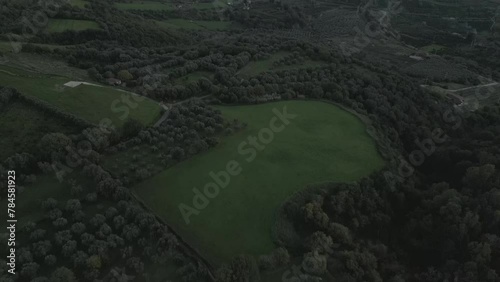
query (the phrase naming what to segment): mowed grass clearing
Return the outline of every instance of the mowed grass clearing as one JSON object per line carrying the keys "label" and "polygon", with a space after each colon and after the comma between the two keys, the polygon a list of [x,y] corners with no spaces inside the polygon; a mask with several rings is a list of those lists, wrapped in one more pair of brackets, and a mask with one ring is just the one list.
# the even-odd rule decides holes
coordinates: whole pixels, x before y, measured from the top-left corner
{"label": "mowed grass clearing", "polygon": [[291,53],[282,51],[272,55],[270,58],[263,60],[256,61],[252,61],[249,63],[239,71],[239,74],[245,76],[255,76],[261,73],[269,70],[273,67],[273,63],[278,60],[283,58],[290,54]]}
{"label": "mowed grass clearing", "polygon": [[428,46],[421,47],[421,51],[422,50],[429,53],[433,53],[438,52],[447,48],[447,47],[440,45],[434,44],[430,44],[432,45],[426,45]]}
{"label": "mowed grass clearing", "polygon": [[232,28],[232,23],[228,21],[208,21],[198,20],[176,19],[169,19],[171,20],[159,21],[155,21],[159,26],[163,28],[177,29],[196,30],[226,30]]}
{"label": "mowed grass clearing", "polygon": [[63,32],[69,30],[75,31],[79,31],[91,29],[96,29],[94,30],[100,29],[100,27],[98,23],[94,21],[84,20],[62,19],[50,19],[48,24],[47,29],[50,32]]}
{"label": "mowed grass clearing", "polygon": [[[27,44],[27,42],[14,42],[0,41],[0,52],[9,53],[18,53],[13,51],[17,50],[20,50],[23,44]],[[48,44],[30,43],[38,47],[47,48],[53,51],[53,50],[58,49],[64,49],[68,47],[74,46],[76,45],[58,45]]]}
{"label": "mowed grass clearing", "polygon": [[269,71],[275,71],[293,69],[307,68],[312,67],[312,68],[324,66],[327,64],[325,62],[309,60],[305,60],[304,62],[300,63],[287,65],[277,66],[274,65],[274,62],[278,61],[291,54],[289,53],[291,52],[281,51],[272,55],[268,58],[263,60],[255,61],[250,62],[237,73],[240,75],[246,77],[251,77],[256,76],[264,72]]}
{"label": "mowed grass clearing", "polygon": [[222,1],[217,1],[210,3],[195,3],[191,4],[187,3],[184,4],[171,2],[147,1],[136,1],[138,2],[124,3],[115,3],[115,5],[118,9],[125,10],[146,10],[169,11],[179,9],[187,9],[189,8],[202,10],[206,9],[210,9],[222,7],[228,5]]}
{"label": "mowed grass clearing", "polygon": [[211,81],[214,77],[214,73],[205,71],[196,71],[184,76],[179,78],[175,80],[175,83],[178,84],[184,84],[189,83],[196,82],[204,78],[205,79],[207,79]]}
{"label": "mowed grass clearing", "polygon": [[[171,225],[179,234],[213,263],[223,262],[238,254],[265,254],[275,247],[271,238],[271,231],[276,211],[289,196],[312,183],[328,181],[355,181],[383,167],[385,163],[378,153],[375,143],[366,132],[364,123],[349,112],[331,104],[315,101],[289,101],[247,106],[218,106],[227,120],[237,119],[250,124],[245,129],[223,139],[217,147],[180,163],[133,187],[133,191],[154,211]],[[221,189],[218,195],[211,200],[208,206],[189,218],[190,224],[186,223],[179,209],[180,203],[193,207],[194,187],[202,191],[207,184],[215,182],[208,174],[225,170],[229,161],[237,161],[242,170],[240,174],[232,177],[228,186]],[[262,151],[257,151],[255,159],[249,161],[251,147],[248,143],[238,150],[239,146],[250,136],[257,136],[260,130],[269,127],[270,122],[275,115],[273,108],[282,112],[286,105],[287,112],[296,116],[282,131],[274,134],[274,139]],[[277,121],[278,127],[283,123]]]}
{"label": "mowed grass clearing", "polygon": [[48,114],[28,104],[18,101],[13,101],[4,107],[0,112],[0,136],[4,136],[7,138],[0,138],[0,162],[18,152],[28,152],[33,153],[37,150],[36,145],[43,136],[48,133],[62,133],[67,134],[78,133],[78,128],[71,124]]}
{"label": "mowed grass clearing", "polygon": [[88,4],[88,2],[83,0],[70,0],[70,4],[73,6],[81,8],[84,8],[85,4]]}
{"label": "mowed grass clearing", "polygon": [[[95,124],[99,124],[104,119],[109,119],[115,127],[121,127],[127,119],[132,118],[137,120],[146,125],[150,125],[157,121],[161,114],[161,107],[155,102],[146,98],[138,102],[130,93],[107,87],[102,87],[87,85],[81,85],[73,88],[62,86],[72,79],[64,77],[34,73],[6,66],[0,66],[0,85],[15,88],[23,94],[35,97],[51,104],[63,110]],[[134,107],[127,105],[127,101],[131,101]]]}
{"label": "mowed grass clearing", "polygon": [[11,42],[1,41],[0,42],[0,52],[12,52],[13,48],[14,48]]}
{"label": "mowed grass clearing", "polygon": [[115,3],[115,5],[118,9],[125,10],[173,10],[177,8],[176,4],[172,3],[163,2],[145,1],[139,1],[141,2],[123,3]]}

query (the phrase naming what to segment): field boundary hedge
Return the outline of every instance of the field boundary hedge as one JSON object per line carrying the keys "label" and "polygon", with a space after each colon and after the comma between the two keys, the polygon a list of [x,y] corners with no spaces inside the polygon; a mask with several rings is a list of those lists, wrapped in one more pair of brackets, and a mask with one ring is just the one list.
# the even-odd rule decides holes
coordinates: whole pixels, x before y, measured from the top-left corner
{"label": "field boundary hedge", "polygon": [[82,128],[97,127],[97,125],[88,121],[84,119],[62,110],[54,106],[49,103],[37,98],[25,95],[16,90],[17,94],[17,98],[26,103],[34,107],[52,115],[59,118],[71,123]]}
{"label": "field boundary hedge", "polygon": [[[211,263],[210,263],[203,257],[199,251],[185,241],[168,223],[159,216],[151,209],[144,202],[132,189],[129,189],[130,194],[135,201],[140,204],[141,207],[149,212],[154,215],[156,219],[163,224],[168,227],[169,231],[177,237],[181,243],[180,245],[184,248],[183,252],[188,256],[195,260],[195,261],[200,260],[204,263],[208,270],[209,275],[212,281],[216,280],[213,273],[214,269]],[[193,252],[195,255],[194,257]]]}

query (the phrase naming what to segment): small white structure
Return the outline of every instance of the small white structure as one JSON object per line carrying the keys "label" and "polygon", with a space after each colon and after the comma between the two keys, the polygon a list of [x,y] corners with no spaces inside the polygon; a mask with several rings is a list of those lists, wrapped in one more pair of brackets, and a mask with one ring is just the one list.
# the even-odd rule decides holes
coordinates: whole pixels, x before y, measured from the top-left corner
{"label": "small white structure", "polygon": [[64,86],[72,88],[76,87],[82,84],[82,82],[76,81],[72,81],[65,83]]}
{"label": "small white structure", "polygon": [[100,88],[100,85],[95,84],[86,82],[78,81],[70,81],[64,84],[64,86],[68,87],[73,88],[77,87],[83,84],[84,85],[99,86]]}
{"label": "small white structure", "polygon": [[425,59],[421,57],[416,55],[410,55],[409,57],[412,59],[419,61],[421,61]]}
{"label": "small white structure", "polygon": [[109,78],[108,80],[107,78],[107,82],[108,84],[113,86],[120,85],[122,84],[121,80],[113,78]]}

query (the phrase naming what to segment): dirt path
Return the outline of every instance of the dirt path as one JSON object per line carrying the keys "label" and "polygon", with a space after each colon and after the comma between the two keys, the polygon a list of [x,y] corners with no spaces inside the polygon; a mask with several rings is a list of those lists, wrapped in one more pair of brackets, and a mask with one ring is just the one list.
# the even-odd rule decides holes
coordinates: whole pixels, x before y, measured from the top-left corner
{"label": "dirt path", "polygon": [[[441,90],[443,94],[447,94],[456,96],[459,95],[460,92],[463,92],[468,90],[482,88],[495,86],[500,85],[500,83],[496,82],[492,82],[492,83],[485,84],[474,86],[463,88],[451,90],[440,87],[439,88],[443,90]],[[427,89],[432,87],[433,86],[427,85],[419,85],[422,87]],[[465,97],[460,97],[463,98]]]}
{"label": "dirt path", "polygon": [[[128,93],[132,95],[141,96],[157,104],[165,110],[164,114],[160,117],[160,119],[152,126],[155,127],[159,127],[168,117],[170,113],[170,109],[164,104],[148,97],[143,96],[136,93],[121,89],[113,87],[109,87],[110,88],[123,92]],[[84,85],[89,85],[99,87],[108,87],[108,86],[101,85],[80,81],[70,81],[66,83],[65,82],[64,86],[73,88],[83,84]],[[202,100],[206,98],[212,96],[210,95],[207,95],[199,97],[194,97],[175,103],[171,105],[171,107],[179,105],[195,100]]]}
{"label": "dirt path", "polygon": [[447,90],[447,92],[452,92],[452,93],[464,91],[472,89],[487,87],[499,85],[499,83],[498,82],[494,82],[492,83],[481,85],[474,86],[460,89],[452,90]]}
{"label": "dirt path", "polygon": [[[159,120],[155,123],[153,127],[159,127],[168,117],[170,113],[169,108],[164,105],[162,105],[166,111],[165,112]],[[197,97],[193,97],[176,103],[171,105],[171,108],[185,103],[190,101],[197,100],[202,100],[206,98],[212,96],[210,95],[204,95],[206,96]]]}

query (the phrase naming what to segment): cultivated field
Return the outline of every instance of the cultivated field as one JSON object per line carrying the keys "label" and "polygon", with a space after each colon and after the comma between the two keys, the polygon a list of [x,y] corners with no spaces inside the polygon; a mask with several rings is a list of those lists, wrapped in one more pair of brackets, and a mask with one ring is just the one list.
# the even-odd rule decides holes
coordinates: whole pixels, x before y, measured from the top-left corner
{"label": "cultivated field", "polygon": [[[49,103],[63,110],[96,124],[106,118],[111,120],[116,127],[121,127],[126,120],[130,118],[136,119],[145,125],[153,124],[159,117],[161,113],[161,107],[153,101],[146,99],[139,101],[134,100],[130,93],[121,91],[107,87],[100,87],[88,85],[81,85],[74,88],[62,86],[71,79],[60,76],[52,76],[29,72],[15,68],[4,66],[0,66],[0,85],[16,88],[25,95],[36,97]],[[127,106],[127,100],[132,101],[132,106]]]}
{"label": "cultivated field", "polygon": [[[364,124],[353,115],[333,105],[321,102],[303,101],[289,101],[249,106],[218,107],[228,120],[236,119],[249,124],[245,129],[223,139],[217,147],[178,164],[135,186],[133,190],[145,203],[179,232],[183,238],[199,250],[210,260],[216,263],[227,260],[240,253],[257,254],[267,253],[275,247],[272,241],[270,232],[274,221],[273,217],[279,206],[293,193],[314,182],[332,181],[355,181],[383,167],[384,161],[377,152],[375,142],[366,134]],[[193,207],[194,187],[202,191],[207,184],[215,181],[208,174],[225,170],[229,161],[236,161],[241,169],[241,173],[231,177],[228,185],[220,190],[219,194],[211,200],[206,208],[200,210],[198,215],[191,215],[189,224],[186,223],[179,209],[181,203]],[[282,131],[274,134],[274,139],[261,150],[255,150],[255,159],[250,159],[252,148],[249,144],[240,145],[250,136],[257,136],[260,130],[269,127],[270,120],[275,116],[273,109],[282,110],[285,105],[288,113],[297,115]]]}
{"label": "cultivated field", "polygon": [[[323,38],[343,36],[353,35],[356,34],[356,27],[362,26],[362,21],[356,11],[357,10],[332,9],[334,10],[323,11],[317,19],[313,20],[313,30],[317,33]],[[325,9],[322,5],[320,9]],[[327,5],[327,3],[323,3]]]}
{"label": "cultivated field", "polygon": [[[5,63],[4,65],[12,68],[17,71],[24,70],[34,73],[49,74],[55,76],[70,77],[74,80],[83,81],[88,81],[90,79],[86,70],[81,69],[67,65],[66,61],[61,58],[48,57],[40,54],[22,52],[20,53],[11,53],[7,54]],[[52,45],[52,46],[63,49],[67,47],[77,46],[75,45]],[[43,44],[43,46],[48,47],[50,45]],[[37,44],[37,46],[42,46],[42,44]],[[0,69],[4,68],[0,65]]]}
{"label": "cultivated field", "polygon": [[408,74],[414,76],[428,78],[433,80],[442,81],[461,82],[462,84],[466,80],[472,80],[477,78],[477,74],[475,74],[464,67],[442,59],[434,58],[423,60],[407,67],[402,71]]}
{"label": "cultivated field", "polygon": [[51,19],[48,24],[47,29],[50,32],[63,32],[68,30],[77,31],[85,30],[90,29],[100,29],[100,28],[97,22],[93,21],[83,20],[61,19]]}

